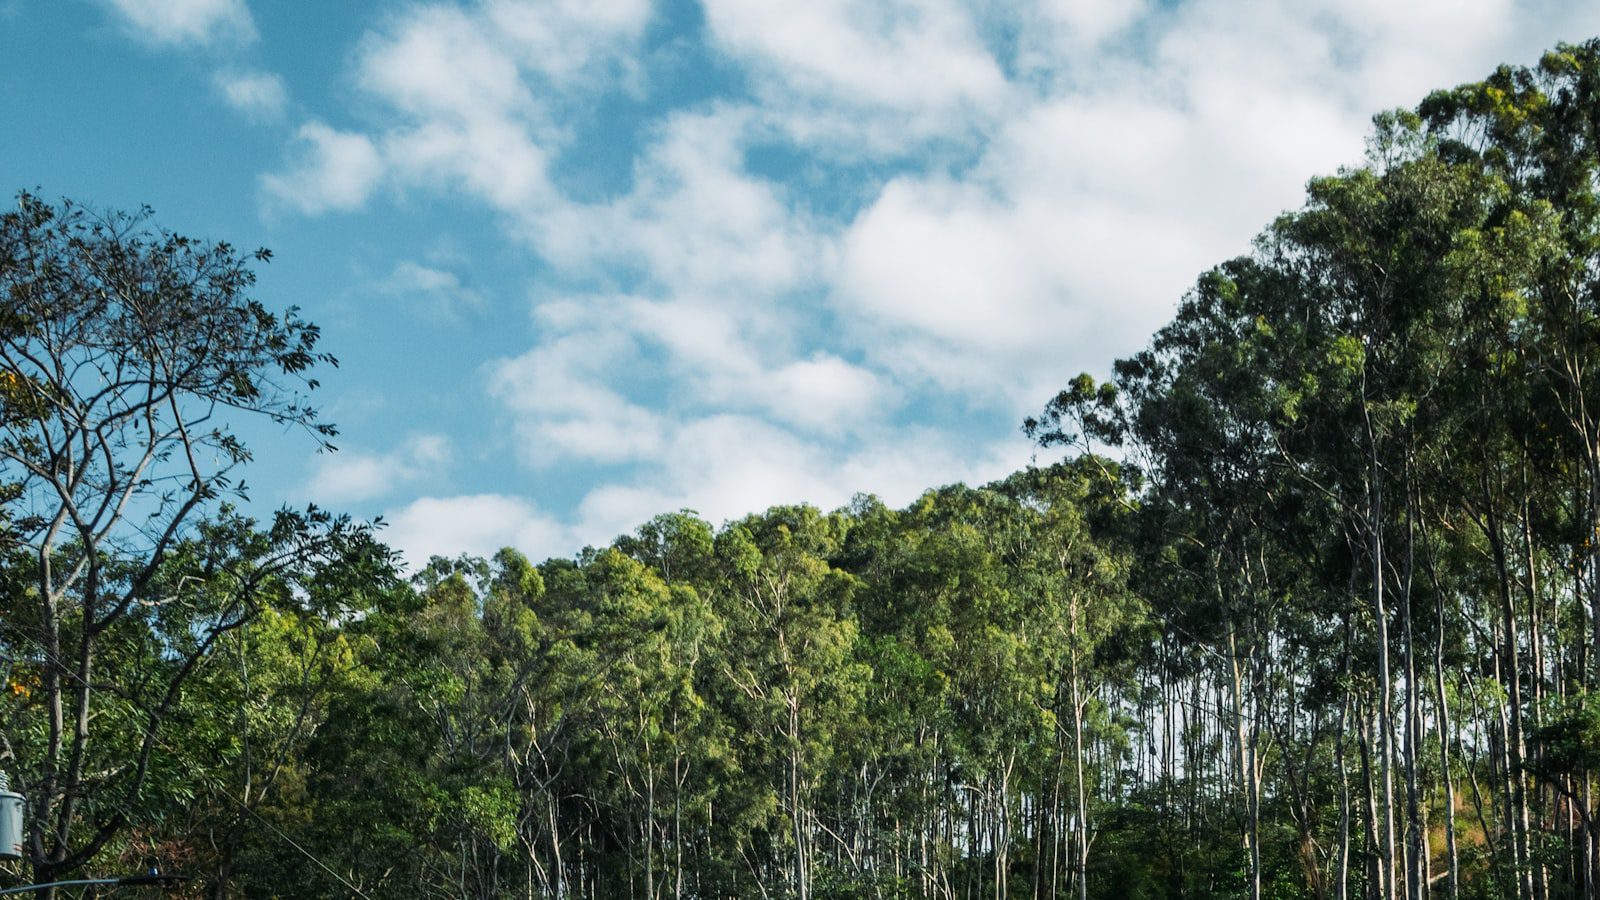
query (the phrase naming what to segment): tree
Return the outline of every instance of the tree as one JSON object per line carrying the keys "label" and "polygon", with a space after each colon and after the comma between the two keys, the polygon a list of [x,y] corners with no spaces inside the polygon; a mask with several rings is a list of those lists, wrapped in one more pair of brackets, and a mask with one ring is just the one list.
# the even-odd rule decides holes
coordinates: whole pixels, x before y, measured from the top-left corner
{"label": "tree", "polygon": [[779,813],[768,836],[788,853],[782,876],[792,897],[803,900],[816,896],[820,832],[816,800],[842,724],[855,717],[861,687],[871,675],[854,657],[859,633],[850,604],[855,580],[828,562],[843,540],[847,522],[842,515],[825,515],[810,506],[778,507],[728,527],[716,539],[716,554],[724,570],[721,618],[724,624],[723,687],[742,733],[737,749],[745,769],[766,779],[747,801],[770,806]]}
{"label": "tree", "polygon": [[[306,401],[312,366],[336,361],[316,348],[319,330],[290,311],[279,316],[247,295],[256,278],[249,264],[268,261],[267,250],[244,257],[228,244],[197,241],[154,227],[148,211],[98,214],[67,200],[55,205],[23,192],[15,209],[0,215],[0,479],[9,527],[5,576],[13,603],[0,642],[11,655],[34,660],[40,668],[41,738],[31,757],[14,761],[33,808],[27,850],[36,878],[45,882],[82,867],[127,826],[152,778],[150,764],[183,685],[224,634],[249,621],[259,598],[287,570],[361,530],[321,512],[281,516],[262,537],[270,546],[219,560],[212,545],[179,553],[223,497],[245,493],[239,471],[251,454],[235,430],[250,417],[301,429],[323,448],[335,433]],[[122,759],[97,758],[97,742],[110,735],[98,713],[106,703],[127,703],[131,692],[103,689],[129,673],[97,666],[111,639],[159,616],[181,619],[180,643],[159,647],[158,687],[122,725],[135,735]]]}

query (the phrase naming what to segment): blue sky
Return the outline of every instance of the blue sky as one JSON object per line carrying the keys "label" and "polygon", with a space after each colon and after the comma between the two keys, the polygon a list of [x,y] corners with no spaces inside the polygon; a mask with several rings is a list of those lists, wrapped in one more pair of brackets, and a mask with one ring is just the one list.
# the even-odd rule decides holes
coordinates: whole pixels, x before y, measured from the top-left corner
{"label": "blue sky", "polygon": [[0,0],[0,185],[117,209],[150,204],[163,227],[275,251],[257,292],[271,306],[299,305],[343,365],[323,374],[322,409],[342,430],[339,454],[317,454],[297,434],[255,433],[252,500],[264,508],[309,501],[389,522],[387,538],[414,559],[513,545],[539,559],[607,541],[657,513],[688,507],[717,522],[784,501],[836,506],[865,491],[901,505],[930,485],[997,478],[1031,458],[1017,425],[1070,377],[1138,349],[1202,269],[1242,252],[1274,214],[1298,204],[1307,177],[1359,162],[1371,114],[1600,32],[1594,4],[1503,0],[806,0],[434,0],[306,5],[260,0]]}

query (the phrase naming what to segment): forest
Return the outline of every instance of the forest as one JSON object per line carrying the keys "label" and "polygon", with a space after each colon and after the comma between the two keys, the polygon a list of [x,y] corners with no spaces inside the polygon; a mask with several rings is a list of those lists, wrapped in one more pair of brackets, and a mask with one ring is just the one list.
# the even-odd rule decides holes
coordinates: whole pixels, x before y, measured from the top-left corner
{"label": "forest", "polygon": [[1376,116],[1365,164],[1309,181],[1303,205],[1266,226],[1249,253],[1202,274],[1149,344],[1101,377],[1080,375],[1023,425],[1042,461],[993,484],[933,488],[902,510],[865,495],[835,512],[795,504],[715,525],[688,511],[665,512],[605,547],[535,563],[514,549],[405,567],[373,524],[314,507],[254,520],[239,510],[258,420],[284,441],[336,439],[309,399],[328,356],[315,325],[250,299],[257,254],[156,230],[145,212],[109,214],[24,193],[0,221],[0,770],[29,804],[21,860],[0,864],[0,887],[159,869],[186,876],[170,897],[402,898],[1358,898],[1545,900],[1600,897],[1600,40]]}

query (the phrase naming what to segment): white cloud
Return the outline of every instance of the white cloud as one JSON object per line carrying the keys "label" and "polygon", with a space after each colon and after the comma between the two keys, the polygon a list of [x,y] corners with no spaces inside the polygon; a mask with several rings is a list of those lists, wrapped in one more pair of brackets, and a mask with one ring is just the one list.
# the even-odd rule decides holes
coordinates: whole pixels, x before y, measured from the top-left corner
{"label": "white cloud", "polygon": [[[1413,0],[1404,4],[1377,0],[1321,0],[1312,7],[1337,25],[1334,39],[1341,53],[1355,53],[1351,94],[1379,107],[1412,106],[1429,90],[1451,86],[1456,80],[1483,78],[1508,48],[1508,39],[1516,33],[1519,18],[1526,14],[1515,0]],[[1219,31],[1223,23],[1211,22],[1210,27]],[[1448,33],[1448,41],[1438,38]]]}
{"label": "white cloud", "polygon": [[512,50],[502,33],[480,12],[455,6],[437,5],[413,8],[387,31],[366,38],[356,71],[360,87],[401,114],[402,124],[388,130],[381,139],[385,153],[405,181],[447,189],[459,186],[502,210],[517,209],[546,193],[547,154],[533,125],[540,112]]}
{"label": "white cloud", "polygon": [[452,451],[449,439],[443,435],[421,434],[411,436],[397,450],[384,454],[370,454],[346,450],[319,456],[316,468],[304,490],[305,494],[324,504],[354,503],[388,495],[407,484],[440,473],[450,462]]}
{"label": "white cloud", "polygon": [[466,193],[507,216],[521,216],[531,208],[556,201],[548,176],[552,157],[571,141],[560,115],[580,92],[606,84],[604,74],[625,70],[651,11],[647,0],[608,0],[597,3],[485,0],[475,3],[412,4],[360,41],[353,75],[359,88],[389,114],[387,124],[359,137],[361,154],[382,162],[362,191],[349,190],[328,199],[288,186],[268,193],[286,196],[288,207],[309,215],[363,205],[382,174],[400,185]]}
{"label": "white cloud", "polygon": [[[1200,0],[1144,18],[1152,55],[1132,58],[1119,48],[1085,49],[1060,63],[1072,76],[1055,82],[996,127],[977,163],[957,177],[935,170],[892,178],[845,232],[832,298],[868,365],[889,369],[903,385],[929,381],[954,395],[1025,412],[1043,401],[1051,385],[1081,369],[1102,372],[1113,357],[1134,351],[1164,319],[1200,271],[1248,250],[1251,237],[1283,210],[1299,204],[1306,178],[1359,161],[1370,113],[1397,102],[1413,102],[1463,55],[1477,60],[1461,77],[1487,72],[1497,57],[1485,44],[1503,22],[1503,0],[1466,5],[1461,43],[1431,52],[1417,41],[1417,12],[1365,16],[1330,2],[1310,11],[1285,3],[1264,4],[1245,14],[1236,3]],[[1411,66],[1433,75],[1399,98],[1390,82]],[[1077,25],[1096,41],[1130,26],[1114,16],[1100,24]]]}
{"label": "white cloud", "polygon": [[1057,323],[1030,321],[1030,314],[1044,314],[1050,307],[1038,295],[1047,288],[1039,283],[1039,247],[1009,221],[1013,209],[967,186],[935,181],[893,182],[853,226],[845,244],[840,286],[844,300],[855,309],[949,341],[1013,354]]}
{"label": "white cloud", "polygon": [[771,416],[780,421],[834,436],[850,427],[869,421],[894,400],[895,388],[877,373],[827,353],[818,353],[808,358],[791,363],[773,371],[755,384]]}
{"label": "white cloud", "polygon": [[487,309],[488,302],[482,293],[470,286],[454,271],[409,260],[401,260],[390,275],[378,284],[377,289],[380,293],[401,298],[407,305],[426,316],[447,321],[460,321],[464,316],[480,313]]}
{"label": "white cloud", "polygon": [[778,504],[805,500],[825,504],[836,491],[829,489],[830,474],[818,448],[760,420],[732,415],[718,415],[682,424],[671,437],[669,451],[633,480],[604,486],[589,493],[579,507],[585,532],[622,534],[664,509],[691,508],[714,522]]}
{"label": "white cloud", "polygon": [[748,109],[715,107],[707,111],[673,116],[659,126],[659,135],[636,163],[632,191],[608,203],[589,205],[572,203],[529,212],[530,236],[540,253],[571,275],[595,276],[622,269],[636,270],[648,284],[672,294],[721,300],[769,297],[800,286],[816,275],[820,247],[804,214],[788,205],[780,186],[745,172],[743,154],[751,117]]}
{"label": "white cloud", "polygon": [[244,0],[102,0],[114,11],[120,15],[125,25],[139,38],[156,44],[181,44],[204,45],[226,40],[243,41],[253,40],[256,35],[255,25]]}
{"label": "white cloud", "polygon": [[626,68],[630,50],[641,35],[650,13],[648,0],[609,0],[600,3],[571,0],[486,0],[474,4],[432,3],[412,6],[363,39],[355,73],[361,88],[408,116],[469,121],[521,116],[551,126],[545,104],[557,99],[554,93],[590,87],[607,72]]}
{"label": "white cloud", "polygon": [[385,513],[387,528],[379,534],[381,540],[400,551],[412,570],[420,568],[434,555],[455,557],[464,553],[485,557],[508,545],[537,560],[570,554],[575,550],[572,531],[522,498],[497,494],[477,494],[445,497],[423,497]]}
{"label": "white cloud", "polygon": [[502,212],[515,213],[548,199],[548,154],[519,123],[506,117],[456,122],[434,120],[412,127],[393,130],[382,136],[383,153],[392,164],[392,170],[403,183],[424,186],[447,192],[460,189]]}
{"label": "white cloud", "polygon": [[496,116],[531,106],[533,101],[522,81],[520,71],[505,45],[489,29],[489,23],[457,6],[438,5],[417,7],[386,33],[367,37],[356,72],[362,87],[407,114],[467,119]]}
{"label": "white cloud", "polygon": [[652,13],[650,0],[488,0],[482,8],[485,21],[515,49],[521,64],[557,82],[567,82],[595,76],[595,70],[629,65],[624,51],[640,38]]}
{"label": "white cloud", "polygon": [[715,415],[683,423],[669,439],[670,452],[632,477],[598,487],[587,494],[578,509],[576,533],[586,543],[602,543],[629,532],[655,514],[670,509],[691,508],[715,524],[777,505],[807,502],[828,510],[844,505],[857,493],[874,493],[891,505],[905,505],[929,487],[956,482],[982,483],[1005,475],[1027,462],[1028,446],[1018,435],[976,446],[961,446],[939,430],[918,428],[883,434],[848,449],[827,449],[804,435],[750,417]]}
{"label": "white cloud", "polygon": [[287,91],[281,78],[274,73],[250,71],[223,71],[215,75],[215,85],[225,101],[234,109],[253,119],[264,121],[280,119],[288,105]]}
{"label": "white cloud", "polygon": [[1009,103],[1009,88],[996,61],[983,46],[972,16],[954,0],[815,0],[803,4],[778,0],[708,0],[703,6],[713,39],[728,54],[746,65],[771,120],[791,137],[812,146],[850,155],[860,152],[863,143],[878,152],[906,153],[917,140],[972,131]]}
{"label": "white cloud", "polygon": [[[544,337],[538,346],[519,356],[491,366],[490,392],[515,419],[522,459],[541,468],[572,460],[595,464],[654,464],[678,451],[674,443],[683,423],[717,410],[744,410],[823,438],[840,439],[875,424],[898,400],[896,388],[878,373],[825,352],[785,363],[761,355],[731,317],[715,309],[627,296],[555,300],[539,308]],[[673,389],[655,398],[637,396],[668,383]]]}
{"label": "white cloud", "polygon": [[602,463],[622,463],[653,457],[661,448],[662,421],[657,413],[627,399],[610,385],[608,375],[617,372],[636,349],[628,334],[587,328],[544,343],[517,358],[496,362],[491,368],[490,391],[517,419],[519,457],[534,465],[544,466],[571,459]]}
{"label": "white cloud", "polygon": [[1149,10],[1148,0],[1040,0],[1034,4],[1019,4],[1023,24],[1033,24],[1043,27],[1059,48],[1083,51],[1129,27]]}
{"label": "white cloud", "polygon": [[[798,291],[824,284],[832,246],[805,217],[792,211],[779,186],[744,173],[740,148],[751,117],[745,110],[717,108],[671,119],[636,166],[633,190],[609,202],[591,205],[570,203],[528,215],[530,238],[562,277],[581,283],[602,283],[623,274],[637,282],[635,292],[546,300],[538,309],[542,345],[494,368],[493,391],[517,419],[525,458],[546,464],[571,457],[604,464],[648,460],[665,451],[665,423],[716,408],[756,411],[835,436],[880,412],[896,393],[878,374],[833,354],[805,351],[804,310],[788,301]],[[665,377],[680,385],[664,402],[647,406],[629,396]]]}
{"label": "white cloud", "polygon": [[309,215],[329,210],[349,211],[361,207],[379,183],[384,173],[384,162],[370,139],[359,133],[339,131],[319,121],[305,123],[298,131],[294,159],[287,171],[262,176],[259,182],[271,208],[286,208]]}

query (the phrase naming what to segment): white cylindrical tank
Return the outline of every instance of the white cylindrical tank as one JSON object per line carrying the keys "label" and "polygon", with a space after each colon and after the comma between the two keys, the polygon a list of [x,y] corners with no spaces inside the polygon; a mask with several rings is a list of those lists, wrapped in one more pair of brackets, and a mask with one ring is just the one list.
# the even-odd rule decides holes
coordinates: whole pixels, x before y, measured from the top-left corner
{"label": "white cylindrical tank", "polygon": [[0,773],[0,860],[20,859],[23,855],[23,824],[25,800],[23,796],[9,790],[9,780],[4,773]]}

